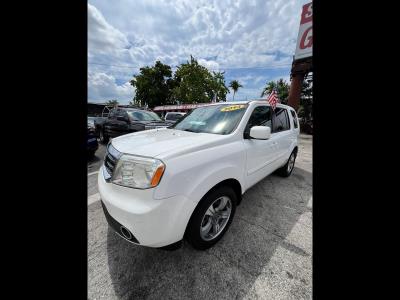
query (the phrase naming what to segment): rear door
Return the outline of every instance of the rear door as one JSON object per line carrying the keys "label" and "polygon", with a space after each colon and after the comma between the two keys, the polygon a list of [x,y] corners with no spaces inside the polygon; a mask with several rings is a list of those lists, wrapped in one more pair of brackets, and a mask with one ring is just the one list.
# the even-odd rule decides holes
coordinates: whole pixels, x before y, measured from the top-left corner
{"label": "rear door", "polygon": [[270,107],[266,105],[262,105],[254,108],[254,109],[244,130],[244,143],[246,151],[246,168],[245,172],[246,184],[246,188],[247,188],[253,185],[275,170],[274,166],[278,149],[277,137],[271,136],[271,138],[267,140],[263,140],[253,139],[249,137],[251,127],[256,126],[267,126],[272,127],[272,112]]}
{"label": "rear door", "polygon": [[118,109],[117,112],[115,120],[115,132],[116,136],[118,136],[126,134],[129,132],[129,120],[128,115],[126,111],[122,109]]}
{"label": "rear door", "polygon": [[108,116],[103,125],[104,129],[104,133],[105,132],[107,136],[112,137],[114,136],[114,126],[115,128],[114,122],[116,113],[116,109],[112,109],[109,113]]}
{"label": "rear door", "polygon": [[291,124],[289,116],[287,109],[280,107],[276,107],[273,116],[273,125],[272,136],[275,137],[278,144],[277,154],[280,164],[284,164],[288,158],[290,154],[289,152],[291,147],[293,131],[291,129]]}

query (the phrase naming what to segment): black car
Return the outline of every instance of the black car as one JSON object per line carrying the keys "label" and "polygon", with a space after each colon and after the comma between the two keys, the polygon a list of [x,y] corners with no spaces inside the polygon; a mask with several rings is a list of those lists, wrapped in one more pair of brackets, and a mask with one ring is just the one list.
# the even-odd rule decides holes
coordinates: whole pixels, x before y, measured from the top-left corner
{"label": "black car", "polygon": [[88,119],[87,134],[87,149],[89,158],[93,157],[98,148],[97,136],[96,136],[94,124],[89,120]]}
{"label": "black car", "polygon": [[132,108],[125,108],[119,107],[111,110],[107,118],[96,118],[95,123],[96,133],[102,143],[107,143],[110,137],[112,138],[129,133],[151,129],[170,127],[171,123],[163,121],[156,113],[149,111]]}

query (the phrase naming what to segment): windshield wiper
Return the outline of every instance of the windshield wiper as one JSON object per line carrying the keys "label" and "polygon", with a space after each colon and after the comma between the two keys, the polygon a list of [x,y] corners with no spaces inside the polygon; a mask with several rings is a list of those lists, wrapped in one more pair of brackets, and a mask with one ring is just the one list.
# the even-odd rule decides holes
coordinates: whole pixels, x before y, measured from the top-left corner
{"label": "windshield wiper", "polygon": [[183,131],[194,132],[195,133],[199,133],[190,129],[183,129]]}

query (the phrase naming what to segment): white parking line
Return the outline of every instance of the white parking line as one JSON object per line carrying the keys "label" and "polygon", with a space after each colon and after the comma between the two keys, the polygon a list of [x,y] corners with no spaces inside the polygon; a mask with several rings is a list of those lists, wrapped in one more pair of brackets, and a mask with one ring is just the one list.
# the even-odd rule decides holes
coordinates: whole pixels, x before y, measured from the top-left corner
{"label": "white parking line", "polygon": [[88,205],[89,205],[100,200],[100,196],[99,193],[95,193],[97,194],[94,194],[88,197]]}
{"label": "white parking line", "polygon": [[88,176],[95,175],[93,174],[97,174],[100,172],[98,171],[94,171],[96,172],[89,173]]}

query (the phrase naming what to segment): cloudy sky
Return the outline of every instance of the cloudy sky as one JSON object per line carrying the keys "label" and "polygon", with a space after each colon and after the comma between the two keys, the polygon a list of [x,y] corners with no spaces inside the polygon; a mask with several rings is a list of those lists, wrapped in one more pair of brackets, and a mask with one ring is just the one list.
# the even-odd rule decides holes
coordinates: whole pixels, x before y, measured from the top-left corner
{"label": "cloudy sky", "polygon": [[[129,81],[133,75],[138,73],[140,67],[153,65],[157,59],[175,69],[177,65],[188,60],[192,54],[199,62],[210,70],[225,71],[226,86],[232,79],[237,79],[243,86],[235,96],[235,100],[243,100],[259,97],[266,82],[282,78],[288,81],[299,27],[301,7],[311,0],[213,0],[203,1],[180,0],[88,0],[88,102],[104,102],[111,99],[117,99],[122,104],[128,103],[133,97],[135,92]],[[226,96],[229,101],[233,98],[233,91]]]}

